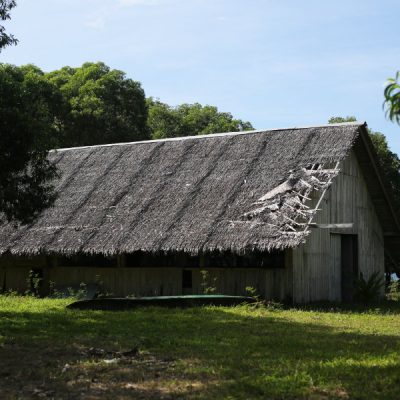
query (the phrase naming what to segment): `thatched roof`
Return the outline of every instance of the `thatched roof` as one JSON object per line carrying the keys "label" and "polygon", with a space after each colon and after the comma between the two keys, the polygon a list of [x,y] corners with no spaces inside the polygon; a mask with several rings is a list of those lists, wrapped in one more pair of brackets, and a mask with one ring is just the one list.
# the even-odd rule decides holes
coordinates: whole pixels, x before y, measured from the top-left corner
{"label": "thatched roof", "polygon": [[[32,225],[15,228],[11,224],[0,226],[0,253],[10,252],[14,254],[62,253],[67,254],[81,253],[114,254],[141,251],[183,251],[194,253],[218,249],[239,252],[249,249],[268,250],[295,246],[304,241],[309,231],[307,225],[312,215],[306,207],[298,205],[304,201],[302,196],[314,190],[324,191],[335,172],[312,172],[311,168],[318,169],[320,165],[334,165],[347,155],[358,135],[366,128],[362,124],[352,123],[316,127],[211,135],[206,136],[65,149],[51,152],[50,156],[61,172],[61,177],[56,183],[58,197],[54,205],[45,211]],[[297,214],[299,209],[303,218],[297,219],[297,225],[291,224]]]}

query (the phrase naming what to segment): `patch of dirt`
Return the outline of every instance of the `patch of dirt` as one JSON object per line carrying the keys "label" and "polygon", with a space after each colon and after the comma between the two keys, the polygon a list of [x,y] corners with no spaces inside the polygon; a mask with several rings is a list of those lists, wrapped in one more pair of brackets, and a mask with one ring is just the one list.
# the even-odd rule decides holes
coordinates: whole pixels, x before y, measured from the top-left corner
{"label": "patch of dirt", "polygon": [[137,347],[123,351],[112,351],[91,347],[74,346],[70,348],[34,348],[8,343],[0,347],[0,399],[87,399],[91,400],[104,399],[128,399],[163,400],[187,398],[193,393],[199,391],[204,386],[202,382],[189,379],[176,369],[175,360],[162,358],[155,355],[140,351]]}
{"label": "patch of dirt", "polygon": [[324,389],[317,387],[313,387],[310,394],[308,399],[311,400],[322,400],[337,399],[341,399],[345,400],[349,399],[349,396],[346,390],[341,388],[337,388],[330,390]]}

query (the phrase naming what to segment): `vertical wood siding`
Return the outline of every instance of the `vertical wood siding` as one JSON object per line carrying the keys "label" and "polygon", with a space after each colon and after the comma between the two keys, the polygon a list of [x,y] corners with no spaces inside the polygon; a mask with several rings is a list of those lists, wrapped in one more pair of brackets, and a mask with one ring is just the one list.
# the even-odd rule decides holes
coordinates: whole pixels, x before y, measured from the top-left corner
{"label": "vertical wood siding", "polygon": [[[117,296],[129,296],[179,295],[183,294],[182,283],[182,268],[140,268],[118,267],[103,268],[89,267],[49,267],[43,266],[45,285],[52,281],[56,287],[73,287],[78,288],[81,283],[91,283],[100,282],[101,291]],[[290,297],[291,293],[290,285],[292,280],[290,274],[291,269],[231,268],[207,268],[208,276],[205,287],[215,286],[217,294],[246,295],[246,286],[256,289],[257,293],[269,299],[282,299]],[[27,280],[30,269],[38,266],[33,262],[31,268],[24,266],[9,266],[3,265],[0,269],[0,284],[4,283],[4,275],[6,278],[6,287],[23,293],[27,287]],[[192,294],[201,294],[204,290],[203,279],[201,273],[202,268],[184,268],[192,271]]]}
{"label": "vertical wood siding", "polygon": [[328,300],[333,301],[341,301],[341,235],[332,233],[330,236],[330,249],[331,253],[330,260],[329,283],[329,287]]}
{"label": "vertical wood siding", "polygon": [[[375,271],[381,272],[383,278],[384,270],[384,256],[383,233],[371,199],[365,183],[365,178],[362,174],[355,155],[352,151],[349,156],[340,165],[341,172],[325,195],[314,221],[318,223],[353,223],[353,229],[322,229],[314,228],[308,238],[306,243],[293,250],[293,293],[294,301],[298,303],[323,300],[340,301],[341,297],[340,254],[340,234],[358,234],[358,254],[359,270],[367,278]],[[312,205],[316,204],[318,196],[313,196]]]}
{"label": "vertical wood siding", "polygon": [[[0,289],[16,290],[22,294],[27,288],[27,278],[31,269],[42,269],[45,282],[43,286],[48,288],[50,280],[57,287],[66,287],[71,286],[78,288],[81,283],[88,283],[102,282],[101,289],[105,292],[117,296],[141,296],[195,294],[203,294],[204,288],[201,270],[208,270],[208,286],[214,286],[214,279],[217,294],[246,295],[246,287],[252,287],[263,297],[276,300],[291,299],[292,295],[292,260],[291,249],[285,253],[285,268],[248,268],[235,267],[235,258],[232,259],[232,268],[227,267],[219,268],[215,267],[205,268],[203,264],[203,260],[200,256],[199,266],[195,268],[184,268],[184,262],[177,261],[176,268],[164,267],[126,267],[126,257],[117,257],[115,264],[109,267],[69,266],[57,266],[57,258],[44,256],[30,257],[24,257],[6,256],[0,257]],[[183,269],[192,271],[192,289],[183,291],[182,284],[182,273]]]}

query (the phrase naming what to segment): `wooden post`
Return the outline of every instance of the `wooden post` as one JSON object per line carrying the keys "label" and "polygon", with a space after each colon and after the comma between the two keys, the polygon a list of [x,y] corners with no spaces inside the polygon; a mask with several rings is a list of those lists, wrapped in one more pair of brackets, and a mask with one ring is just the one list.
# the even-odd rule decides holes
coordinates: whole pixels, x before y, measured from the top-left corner
{"label": "wooden post", "polygon": [[118,268],[122,268],[126,267],[126,258],[125,254],[119,254],[121,255],[117,255],[117,266]]}

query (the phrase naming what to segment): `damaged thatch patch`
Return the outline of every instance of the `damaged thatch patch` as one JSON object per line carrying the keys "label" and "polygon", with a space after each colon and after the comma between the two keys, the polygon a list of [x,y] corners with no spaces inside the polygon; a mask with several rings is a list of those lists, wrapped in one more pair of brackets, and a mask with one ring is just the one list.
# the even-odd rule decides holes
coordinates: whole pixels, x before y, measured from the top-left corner
{"label": "damaged thatch patch", "polygon": [[289,177],[283,182],[265,194],[252,204],[253,209],[245,213],[241,216],[241,220],[247,222],[253,226],[257,224],[265,224],[271,227],[271,236],[293,235],[299,240],[303,240],[309,232],[309,225],[318,208],[310,208],[306,203],[311,200],[309,196],[315,191],[321,191],[320,198],[322,198],[324,192],[330,185],[333,179],[339,172],[337,165],[332,169],[325,169],[320,163],[309,167],[291,171]]}
{"label": "damaged thatch patch", "polygon": [[310,165],[334,165],[347,155],[360,130],[360,124],[343,124],[309,128],[238,133],[172,140],[164,140],[60,150],[49,155],[61,172],[61,178],[56,182],[57,200],[52,207],[44,211],[33,224],[16,228],[11,224],[0,226],[0,253],[31,255],[41,253],[73,254],[78,253],[114,255],[139,251],[148,252],[164,252],[181,251],[195,253],[217,250],[241,253],[250,249],[263,250],[282,249],[300,244],[307,233],[306,224],[312,212],[307,209],[304,194],[316,190],[323,191],[327,182],[335,175],[321,168],[316,172],[306,169]]}

